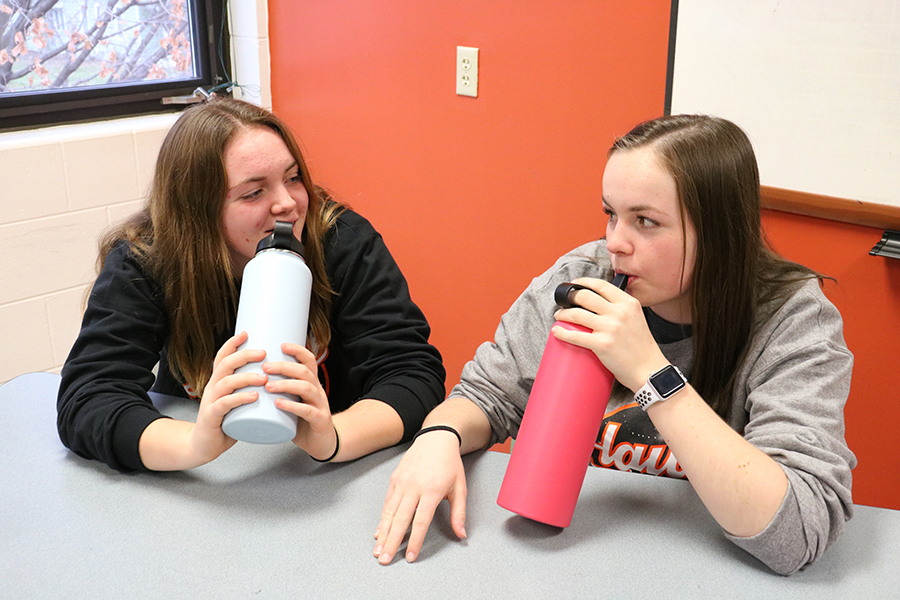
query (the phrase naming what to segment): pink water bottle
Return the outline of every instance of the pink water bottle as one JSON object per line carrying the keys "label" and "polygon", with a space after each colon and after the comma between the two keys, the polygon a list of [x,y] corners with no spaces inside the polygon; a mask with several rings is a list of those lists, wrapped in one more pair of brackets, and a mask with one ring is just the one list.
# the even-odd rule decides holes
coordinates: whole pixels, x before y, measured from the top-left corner
{"label": "pink water bottle", "polygon": [[[558,527],[566,527],[570,524],[609,398],[614,378],[592,351],[557,340],[551,331],[546,345],[513,449],[497,501],[500,506],[530,519]],[[554,296],[561,307],[573,307],[569,294],[582,287],[570,283],[559,285]],[[627,276],[618,274],[612,283],[623,290],[627,284]],[[578,325],[558,321],[554,324],[571,330],[590,331]]]}

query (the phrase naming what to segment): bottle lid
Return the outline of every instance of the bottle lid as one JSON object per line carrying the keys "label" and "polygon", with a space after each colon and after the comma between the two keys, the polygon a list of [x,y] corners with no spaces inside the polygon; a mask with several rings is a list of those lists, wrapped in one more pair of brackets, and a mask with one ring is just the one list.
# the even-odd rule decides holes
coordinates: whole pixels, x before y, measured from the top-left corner
{"label": "bottle lid", "polygon": [[[574,302],[573,296],[578,290],[589,289],[581,285],[569,282],[565,282],[558,285],[554,292],[554,300],[560,308],[582,308]],[[611,283],[623,291],[627,288],[628,276],[621,273],[617,273]]]}
{"label": "bottle lid", "polygon": [[589,289],[585,287],[571,282],[566,282],[558,285],[554,292],[554,298],[557,305],[561,308],[581,308],[573,300],[574,293],[579,290]]}
{"label": "bottle lid", "polygon": [[293,223],[281,221],[276,221],[273,233],[266,237],[257,244],[256,253],[270,249],[281,249],[290,251],[295,253],[305,260],[305,250],[302,242],[293,235]]}

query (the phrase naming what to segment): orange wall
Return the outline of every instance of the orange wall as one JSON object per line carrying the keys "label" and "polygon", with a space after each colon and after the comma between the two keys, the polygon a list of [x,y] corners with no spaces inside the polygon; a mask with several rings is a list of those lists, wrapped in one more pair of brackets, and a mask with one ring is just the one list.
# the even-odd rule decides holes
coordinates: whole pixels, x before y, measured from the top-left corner
{"label": "orange wall", "polygon": [[[566,251],[602,234],[605,221],[599,203],[600,180],[610,142],[637,122],[663,113],[670,2],[663,0],[642,3],[538,0],[419,2],[408,0],[269,0],[273,109],[290,123],[304,144],[314,178],[369,218],[383,236],[410,283],[413,298],[425,312],[433,328],[432,341],[443,353],[451,386],[479,343],[492,338],[500,317],[527,284]],[[480,47],[478,98],[455,95],[456,46]]]}
{"label": "orange wall", "polygon": [[845,412],[848,442],[860,462],[854,471],[853,494],[855,503],[900,509],[900,484],[895,453],[887,451],[897,437],[897,425],[900,421],[900,394],[891,382],[900,370],[900,299],[900,260],[867,255],[869,251],[881,238],[883,230],[774,211],[764,211],[763,223],[772,245],[783,255],[836,279],[837,283],[826,282],[825,293],[843,314],[845,339],[855,358],[850,397]]}
{"label": "orange wall", "polygon": [[[315,178],[370,219],[382,233],[410,283],[412,294],[433,325],[432,340],[444,356],[450,387],[479,343],[492,338],[499,318],[526,285],[564,252],[603,233],[605,220],[599,205],[600,179],[610,141],[637,122],[663,113],[670,1],[616,2],[533,0],[425,2],[406,0],[269,0],[274,109],[290,123],[302,140]],[[891,338],[900,328],[900,262],[866,255],[882,232],[781,213],[766,213],[764,223],[776,247],[788,256],[839,279],[825,289],[846,318],[846,338],[857,359],[847,414],[848,441],[861,462],[853,476],[856,502],[900,509],[897,473],[884,450],[900,414],[896,391],[884,392],[885,376],[900,368],[900,351]],[[455,96],[455,46],[475,46],[481,49],[479,98]],[[878,410],[876,419],[867,418],[869,405]]]}

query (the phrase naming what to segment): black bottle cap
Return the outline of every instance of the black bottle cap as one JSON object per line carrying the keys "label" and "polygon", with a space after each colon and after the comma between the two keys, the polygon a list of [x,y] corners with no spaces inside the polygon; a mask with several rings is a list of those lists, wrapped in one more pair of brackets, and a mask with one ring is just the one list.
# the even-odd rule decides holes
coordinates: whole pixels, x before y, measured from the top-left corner
{"label": "black bottle cap", "polygon": [[303,244],[293,234],[293,223],[281,221],[276,221],[273,233],[266,237],[257,244],[256,253],[269,249],[281,249],[290,251],[295,253],[305,260],[305,250]]}
{"label": "black bottle cap", "polygon": [[[554,292],[554,299],[558,306],[562,308],[581,308],[574,301],[573,297],[575,292],[584,289],[590,289],[583,286],[570,282],[566,282],[558,285]],[[628,276],[624,274],[617,274],[611,283],[623,291],[627,286]]]}
{"label": "black bottle cap", "polygon": [[579,307],[574,301],[572,297],[576,291],[589,288],[573,283],[567,282],[558,285],[554,293],[554,298],[557,305],[561,308],[574,308]]}

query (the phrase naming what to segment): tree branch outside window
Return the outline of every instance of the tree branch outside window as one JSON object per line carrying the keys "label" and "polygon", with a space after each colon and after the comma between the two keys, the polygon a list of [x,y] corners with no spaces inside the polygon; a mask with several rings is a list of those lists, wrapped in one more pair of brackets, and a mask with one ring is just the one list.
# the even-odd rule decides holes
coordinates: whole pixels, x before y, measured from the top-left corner
{"label": "tree branch outside window", "polygon": [[191,42],[190,12],[186,7],[187,0],[0,0],[0,94],[110,86],[132,82],[158,80],[175,81],[197,77]]}

